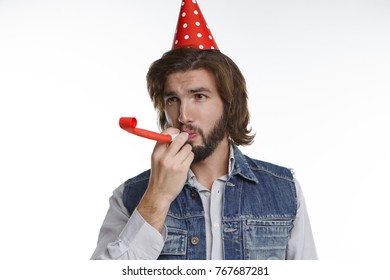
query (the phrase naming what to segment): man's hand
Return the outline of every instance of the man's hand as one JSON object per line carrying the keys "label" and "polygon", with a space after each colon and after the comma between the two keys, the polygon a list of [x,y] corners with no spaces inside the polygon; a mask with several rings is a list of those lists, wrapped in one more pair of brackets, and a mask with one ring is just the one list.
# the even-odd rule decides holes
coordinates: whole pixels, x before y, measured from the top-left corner
{"label": "man's hand", "polygon": [[[142,199],[137,208],[142,217],[151,225],[161,232],[169,208],[171,203],[181,191],[186,180],[188,171],[194,158],[191,145],[185,143],[188,139],[187,133],[181,133],[169,144],[157,143],[152,154],[151,173],[148,187]],[[169,128],[163,133],[175,134],[180,133],[179,129]]]}

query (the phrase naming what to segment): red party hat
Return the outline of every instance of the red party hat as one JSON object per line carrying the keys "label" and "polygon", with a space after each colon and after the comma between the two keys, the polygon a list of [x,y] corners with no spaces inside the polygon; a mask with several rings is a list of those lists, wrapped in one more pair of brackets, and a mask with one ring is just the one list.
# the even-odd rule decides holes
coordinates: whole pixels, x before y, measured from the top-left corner
{"label": "red party hat", "polygon": [[196,0],[183,0],[182,2],[179,16],[175,35],[174,38],[172,49],[183,47],[188,47],[200,49],[214,49],[218,50],[218,47],[204,18]]}

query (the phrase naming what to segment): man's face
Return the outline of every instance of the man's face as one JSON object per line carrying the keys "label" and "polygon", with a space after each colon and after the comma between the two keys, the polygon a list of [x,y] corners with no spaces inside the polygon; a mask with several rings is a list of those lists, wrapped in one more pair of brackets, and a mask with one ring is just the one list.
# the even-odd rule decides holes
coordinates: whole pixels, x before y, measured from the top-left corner
{"label": "man's face", "polygon": [[214,78],[208,71],[201,69],[174,73],[168,76],[165,85],[164,92],[165,114],[169,125],[180,129],[180,130],[189,134],[188,143],[192,145],[195,156],[194,163],[201,161],[211,155],[215,149],[223,140],[227,141],[223,104],[222,100],[217,91]]}

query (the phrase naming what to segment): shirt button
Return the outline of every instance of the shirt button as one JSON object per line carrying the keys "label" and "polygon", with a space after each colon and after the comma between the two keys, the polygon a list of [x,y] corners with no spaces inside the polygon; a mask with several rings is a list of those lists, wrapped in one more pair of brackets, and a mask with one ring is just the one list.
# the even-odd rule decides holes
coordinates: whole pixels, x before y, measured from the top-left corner
{"label": "shirt button", "polygon": [[199,238],[195,236],[193,237],[191,237],[191,244],[194,245],[198,245],[199,243]]}

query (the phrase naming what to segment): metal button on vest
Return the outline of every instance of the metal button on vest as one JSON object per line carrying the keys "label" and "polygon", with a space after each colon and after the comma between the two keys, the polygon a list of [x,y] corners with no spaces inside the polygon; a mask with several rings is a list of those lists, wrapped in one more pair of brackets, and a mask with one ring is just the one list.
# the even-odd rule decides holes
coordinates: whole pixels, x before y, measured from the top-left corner
{"label": "metal button on vest", "polygon": [[193,237],[191,237],[191,244],[194,245],[198,245],[199,243],[199,238],[195,236]]}
{"label": "metal button on vest", "polygon": [[191,196],[191,198],[195,199],[197,196],[197,192],[193,190],[192,190],[190,194]]}

